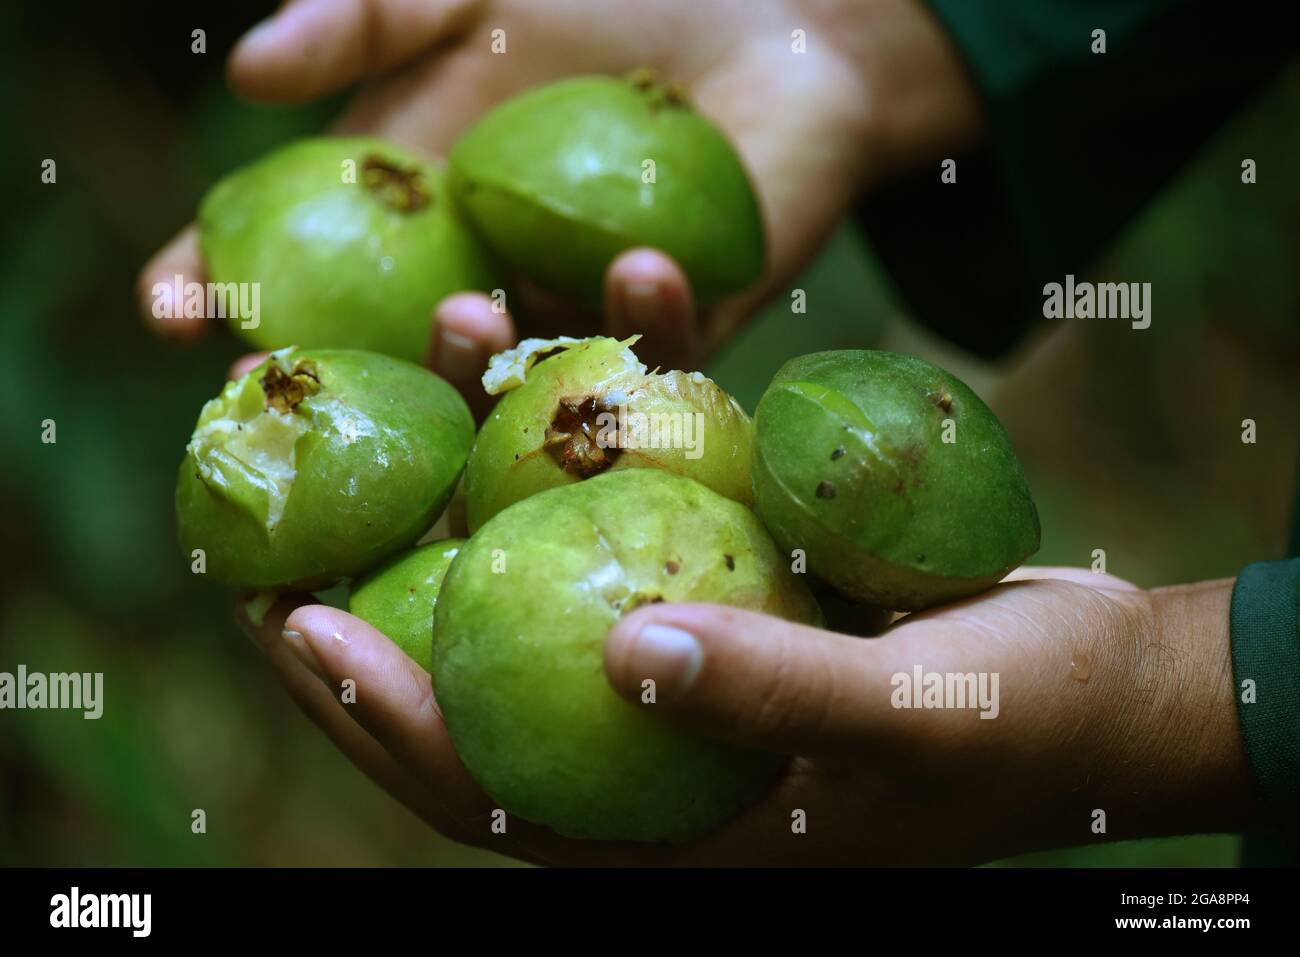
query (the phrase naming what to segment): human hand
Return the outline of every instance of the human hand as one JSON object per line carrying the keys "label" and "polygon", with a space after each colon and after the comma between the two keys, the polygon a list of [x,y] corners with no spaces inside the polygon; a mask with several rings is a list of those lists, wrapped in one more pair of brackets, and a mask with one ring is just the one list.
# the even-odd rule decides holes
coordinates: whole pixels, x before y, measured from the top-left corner
{"label": "human hand", "polygon": [[[491,832],[493,801],[478,788],[457,759],[426,673],[373,628],[344,612],[284,597],[258,626],[243,622],[304,710],[358,766],[426,821],[454,839],[542,864],[971,864],[1043,848],[1144,836],[1239,829],[1251,813],[1250,781],[1237,727],[1228,649],[1229,580],[1147,592],[1118,579],[1076,569],[1022,569],[982,596],[899,620],[878,639],[859,639],[721,606],[656,604],[641,607],[619,622],[605,643],[605,671],[614,688],[631,703],[701,732],[790,756],[785,772],[764,799],[715,833],[684,847],[574,841],[512,818],[504,835]],[[908,709],[893,707],[899,675],[911,677],[916,666],[925,673],[999,676],[982,718],[976,708]],[[336,694],[345,678],[355,681],[356,703],[342,705]],[[639,703],[644,678],[657,681],[657,704]],[[1106,812],[1106,834],[1092,832],[1096,808]],[[806,816],[806,834],[791,828],[797,810]],[[656,641],[656,629],[668,628],[670,641]]]}
{"label": "human hand", "polygon": [[[668,257],[647,249],[620,257],[608,271],[602,322],[609,335],[645,334],[638,351],[652,364],[689,368],[734,332],[762,299],[781,287],[811,257],[860,186],[945,144],[973,136],[977,113],[970,85],[940,29],[917,0],[765,0],[739,4],[707,4],[678,0],[615,6],[601,0],[538,4],[517,0],[437,0],[419,5],[395,0],[294,0],[244,37],[229,59],[229,79],[237,91],[260,102],[302,102],[360,83],[364,86],[337,125],[338,133],[373,133],[437,156],[484,110],[525,88],[577,73],[619,73],[644,65],[689,85],[698,108],[729,134],[753,176],[767,228],[769,263],[761,284],[697,320],[684,274]],[[510,320],[490,310],[482,297],[454,297],[437,307],[433,369],[463,389],[473,387],[489,356],[514,341]],[[203,281],[196,234],[190,226],[144,267],[139,295],[145,301],[156,282]],[[523,312],[565,316],[566,327],[541,331],[580,334],[597,329],[595,316],[584,320],[525,289]],[[156,319],[146,301],[147,320],[163,334],[192,338],[205,328],[205,319]],[[794,30],[806,31],[807,52],[792,52]],[[492,53],[494,30],[505,30],[506,53]]]}

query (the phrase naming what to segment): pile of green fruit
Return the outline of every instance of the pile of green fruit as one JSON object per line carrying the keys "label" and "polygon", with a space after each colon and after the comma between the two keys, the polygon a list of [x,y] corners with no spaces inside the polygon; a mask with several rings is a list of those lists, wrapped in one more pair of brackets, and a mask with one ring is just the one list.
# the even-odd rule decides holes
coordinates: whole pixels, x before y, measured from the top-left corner
{"label": "pile of green fruit", "polygon": [[[713,601],[819,626],[818,590],[876,609],[916,610],[986,590],[1038,548],[1038,518],[1009,439],[990,410],[958,379],[921,360],[881,352],[826,352],[794,359],[779,371],[751,418],[724,390],[698,372],[647,370],[634,353],[637,338],[528,340],[492,359],[483,386],[500,400],[476,435],[466,403],[443,379],[403,359],[378,353],[371,332],[399,339],[397,301],[360,286],[381,281],[363,250],[406,251],[403,311],[447,279],[413,281],[431,248],[467,250],[446,219],[416,226],[427,213],[363,210],[360,197],[305,173],[299,208],[268,159],[265,218],[254,196],[221,200],[221,186],[204,206],[217,223],[236,205],[249,224],[221,234],[227,262],[288,263],[282,315],[308,346],[282,346],[204,407],[180,467],[176,497],[179,534],[188,560],[202,552],[208,574],[227,584],[262,591],[350,584],[349,610],[373,624],[430,674],[453,742],[468,771],[505,811],[575,838],[686,842],[724,823],[764,792],[782,768],[781,758],[687,733],[615,694],[602,675],[602,641],[618,618],[650,602]],[[581,298],[619,245],[645,238],[679,256],[693,278],[718,292],[749,282],[761,264],[761,246],[724,240],[760,236],[752,196],[726,143],[668,92],[636,81],[575,80],[528,94],[488,115],[453,152],[450,190],[462,191],[483,242],[509,263]],[[688,223],[680,236],[646,211],[626,179],[656,134],[665,166],[682,178],[663,202],[690,204],[691,192],[713,194],[712,223]],[[469,537],[419,543],[451,503],[459,481]],[[331,261],[352,293],[324,292],[312,271]],[[533,137],[543,148],[525,164],[500,140]],[[301,148],[304,168],[339,155],[317,145]],[[446,196],[434,173],[420,172],[421,197]]]}
{"label": "pile of green fruit", "polygon": [[488,113],[455,143],[445,168],[386,141],[366,137],[309,139],[288,145],[223,179],[202,200],[198,218],[201,252],[209,279],[217,284],[260,284],[258,317],[228,316],[232,330],[256,348],[361,348],[419,362],[425,352],[434,306],[451,292],[504,290],[519,278],[588,306],[599,305],[604,270],[620,252],[644,245],[665,251],[682,266],[698,299],[705,304],[751,285],[763,271],[764,237],[757,201],[742,163],[724,136],[690,107],[679,87],[659,84],[646,70],[624,78],[580,77],[525,92]]}

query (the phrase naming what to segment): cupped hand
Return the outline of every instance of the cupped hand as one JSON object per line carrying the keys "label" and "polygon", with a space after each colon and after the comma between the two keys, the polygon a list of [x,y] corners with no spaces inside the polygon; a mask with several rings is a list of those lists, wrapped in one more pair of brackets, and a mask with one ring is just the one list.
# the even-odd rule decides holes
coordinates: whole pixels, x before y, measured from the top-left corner
{"label": "cupped hand", "polygon": [[[379,632],[345,612],[284,597],[257,627],[243,621],[303,709],[360,768],[431,825],[453,839],[542,864],[971,864],[1038,849],[1133,837],[1237,829],[1249,815],[1249,778],[1237,730],[1227,649],[1227,613],[1231,581],[1146,592],[1118,579],[1077,569],[1025,569],[980,597],[902,619],[874,640],[823,631],[732,608],[697,604],[646,605],[622,619],[605,640],[606,677],[631,706],[652,708],[662,720],[789,757],[785,771],[764,799],[712,835],[682,847],[573,841],[509,816],[504,835],[492,829],[495,803],[476,786],[455,754],[428,675]],[[970,675],[982,691],[963,707],[917,708],[909,685],[920,675]],[[641,681],[657,683],[657,704],[641,704]],[[350,679],[356,701],[340,704],[340,691]]]}
{"label": "cupped hand", "polygon": [[[615,73],[646,65],[687,85],[698,108],[731,136],[754,180],[767,227],[769,268],[758,286],[696,320],[684,274],[668,257],[645,250],[626,271],[610,266],[602,322],[610,334],[644,333],[642,348],[649,362],[688,368],[733,333],[761,300],[782,285],[810,258],[862,184],[942,143],[968,138],[976,123],[974,98],[956,55],[918,0],[756,0],[742,4],[710,4],[687,0],[613,4],[605,0],[566,0],[541,4],[520,0],[437,0],[416,4],[400,0],[293,0],[245,36],[230,56],[228,77],[236,90],[253,100],[300,103],[358,84],[362,87],[337,125],[338,132],[379,134],[432,155],[443,155],[457,135],[490,106],[528,87],[579,73]],[[470,319],[443,304],[432,351],[436,371],[455,382],[476,379],[487,356],[513,334],[504,318],[474,312]],[[156,255],[140,275],[140,298],[178,274],[190,281],[203,281],[196,236],[192,226]],[[203,319],[155,319],[147,302],[144,315],[161,333],[186,338],[203,331]]]}

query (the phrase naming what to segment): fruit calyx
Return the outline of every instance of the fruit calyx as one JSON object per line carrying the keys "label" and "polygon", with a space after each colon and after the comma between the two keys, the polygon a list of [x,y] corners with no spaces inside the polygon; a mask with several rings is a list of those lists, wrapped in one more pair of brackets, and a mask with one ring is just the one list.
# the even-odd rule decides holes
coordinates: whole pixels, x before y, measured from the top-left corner
{"label": "fruit calyx", "polygon": [[259,382],[265,397],[266,408],[285,414],[293,413],[304,399],[320,391],[320,381],[314,364],[308,360],[299,360],[290,372],[285,371],[278,362],[272,361]]}
{"label": "fruit calyx", "polygon": [[[530,338],[522,341],[514,348],[493,355],[482,378],[484,388],[488,395],[500,395],[525,384],[529,371],[539,362],[557,352],[574,347],[580,347],[590,344],[593,340],[561,336],[553,339]],[[619,355],[625,371],[644,374],[647,368],[636,359],[630,348],[640,339],[640,335],[633,335],[619,344],[623,347]]]}
{"label": "fruit calyx", "polygon": [[592,396],[561,399],[554,416],[545,433],[544,447],[562,470],[580,479],[590,478],[610,468],[623,451],[617,444],[605,442],[601,436],[610,434],[606,424],[616,412]]}
{"label": "fruit calyx", "polygon": [[300,359],[290,365],[293,347],[271,354],[262,374],[250,373],[226,386],[220,395],[205,405],[187,448],[199,478],[212,494],[246,515],[270,533],[278,526],[296,477],[296,446],[299,439],[313,428],[307,409],[294,414],[303,400],[321,389],[314,362]]}
{"label": "fruit calyx", "polygon": [[689,109],[691,105],[688,88],[684,84],[675,81],[667,82],[660,80],[655,70],[649,67],[641,67],[628,72],[626,80],[631,87],[645,97],[652,111],[667,108],[680,108]]}
{"label": "fruit calyx", "polygon": [[389,208],[402,213],[414,212],[429,204],[432,198],[427,182],[418,167],[405,168],[372,153],[363,160],[362,174],[364,186]]}

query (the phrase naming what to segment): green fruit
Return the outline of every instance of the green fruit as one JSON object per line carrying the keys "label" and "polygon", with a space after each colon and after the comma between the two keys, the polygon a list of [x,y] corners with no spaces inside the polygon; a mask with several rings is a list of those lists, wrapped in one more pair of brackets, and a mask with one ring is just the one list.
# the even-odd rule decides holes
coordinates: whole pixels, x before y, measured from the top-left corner
{"label": "green fruit", "polygon": [[513,502],[551,487],[577,482],[610,469],[659,468],[695,479],[727,497],[748,505],[753,500],[749,476],[752,424],[747,414],[724,390],[698,372],[649,373],[631,350],[639,336],[622,341],[601,337],[587,339],[525,340],[519,347],[493,357],[483,380],[489,394],[505,393],[479,432],[466,470],[465,487],[468,527],[472,531]]}
{"label": "green fruit", "polygon": [[433,671],[435,691],[456,751],[477,782],[510,814],[551,827],[565,836],[609,840],[685,842],[718,826],[755,799],[772,781],[783,759],[686,732],[653,713],[655,708],[623,700],[610,688],[602,669],[603,640],[620,616],[645,603],[702,601],[728,604],[807,623],[820,623],[818,606],[750,511],[693,481],[655,470],[629,470],[546,491],[502,511],[470,539],[452,564],[435,609]]}
{"label": "green fruit", "polygon": [[538,284],[591,306],[599,305],[605,266],[620,253],[635,246],[650,246],[670,254],[685,270],[697,298],[706,304],[751,285],[762,273],[764,254],[763,226],[752,187],[740,160],[725,137],[686,103],[679,87],[658,87],[646,70],[624,80],[607,77],[579,77],[531,90],[491,110],[455,144],[449,157],[448,186],[478,231],[506,263]]}
{"label": "green fruit", "polygon": [[426,671],[431,671],[433,612],[447,569],[465,542],[460,539],[446,539],[418,547],[400,555],[377,568],[353,585],[348,598],[348,610],[383,633]]}
{"label": "green fruit", "polygon": [[433,523],[449,499],[473,441],[473,419],[457,391],[433,373],[397,359],[361,351],[288,349],[271,355],[262,365],[230,384],[204,406],[179,471],[176,499],[180,543],[188,558],[201,548],[208,574],[222,582],[250,588],[321,587],[364,571],[388,556],[413,544]]}
{"label": "green fruit", "polygon": [[892,609],[916,610],[974,594],[991,586],[1038,549],[1040,530],[1036,508],[1008,436],[990,409],[963,383],[945,371],[916,358],[871,351],[835,351],[802,356],[784,364],[761,399],[755,417],[754,489],[756,509],[782,549],[804,549],[810,570],[849,598]]}
{"label": "green fruit", "polygon": [[467,289],[490,290],[500,285],[487,252],[455,214],[444,192],[443,172],[423,159],[382,140],[370,138],[316,138],[290,144],[224,178],[204,197],[199,210],[200,244],[209,279],[216,283],[259,283],[259,324],[247,329],[242,318],[230,316],[232,330],[260,349],[289,346],[362,348],[420,362],[430,339],[433,308],[446,295]]}

